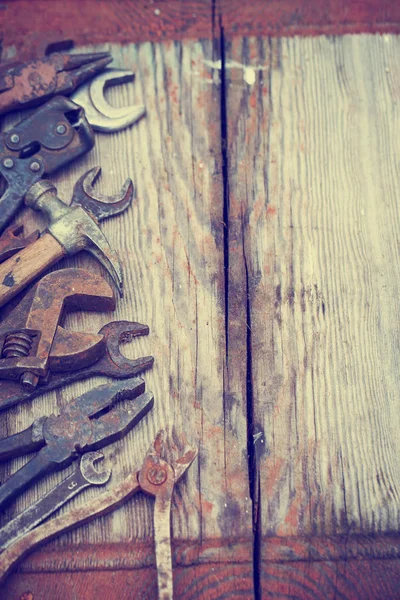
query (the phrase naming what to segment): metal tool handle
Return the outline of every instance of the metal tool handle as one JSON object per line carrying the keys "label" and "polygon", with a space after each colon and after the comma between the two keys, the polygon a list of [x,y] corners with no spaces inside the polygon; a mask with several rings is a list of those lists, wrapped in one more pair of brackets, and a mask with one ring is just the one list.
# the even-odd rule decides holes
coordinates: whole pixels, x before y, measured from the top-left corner
{"label": "metal tool handle", "polygon": [[0,556],[0,584],[4,581],[10,571],[23,557],[43,543],[57,537],[60,533],[69,531],[91,521],[99,516],[107,514],[118,507],[141,489],[137,479],[137,473],[132,473],[118,485],[111,490],[104,493],[96,497],[82,506],[77,507],[62,515],[40,525],[10,546]]}
{"label": "metal tool handle", "polygon": [[37,501],[5,525],[0,531],[0,551],[2,551],[18,539],[31,530],[57,510],[64,504],[93,483],[85,479],[78,467],[74,472]]}
{"label": "metal tool handle", "polygon": [[171,497],[165,498],[161,496],[156,496],[154,508],[154,525],[155,545],[158,588],[158,600],[173,600],[173,573],[172,566],[171,543]]}
{"label": "metal tool handle", "polygon": [[16,434],[0,440],[0,462],[40,449],[43,445],[42,424],[45,418],[36,420],[30,427],[23,431]]}
{"label": "metal tool handle", "polygon": [[48,457],[45,453],[39,452],[35,457],[15,473],[0,486],[0,510],[2,508],[25,490],[35,479],[39,479],[49,472],[55,469],[55,465]]}
{"label": "metal tool handle", "polygon": [[45,233],[38,240],[27,247],[4,262],[0,266],[0,307],[4,305],[41,274],[58,261],[65,255],[65,251],[61,244],[49,233]]}

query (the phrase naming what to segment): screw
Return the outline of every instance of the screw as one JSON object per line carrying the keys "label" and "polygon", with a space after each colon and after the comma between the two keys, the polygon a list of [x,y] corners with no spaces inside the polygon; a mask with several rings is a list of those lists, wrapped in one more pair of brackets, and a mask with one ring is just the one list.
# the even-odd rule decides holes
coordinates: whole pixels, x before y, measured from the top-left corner
{"label": "screw", "polygon": [[18,134],[15,133],[10,136],[10,141],[14,144],[18,144],[20,140],[20,138]]}
{"label": "screw", "polygon": [[3,162],[4,167],[8,169],[9,169],[13,168],[14,164],[14,162],[12,158],[5,158]]}
{"label": "screw", "polygon": [[65,133],[67,129],[65,125],[63,124],[59,124],[56,128],[56,132],[61,135]]}
{"label": "screw", "polygon": [[31,372],[26,372],[21,375],[21,380],[20,378],[21,383],[25,390],[29,391],[33,391],[36,387],[39,381],[39,377],[33,373]]}
{"label": "screw", "polygon": [[149,470],[147,474],[147,478],[149,482],[155,485],[161,485],[166,481],[167,477],[167,473],[163,468],[159,467],[153,467],[153,468]]}
{"label": "screw", "polygon": [[30,169],[35,172],[39,171],[41,167],[40,163],[37,161],[32,161],[32,163],[30,165]]}

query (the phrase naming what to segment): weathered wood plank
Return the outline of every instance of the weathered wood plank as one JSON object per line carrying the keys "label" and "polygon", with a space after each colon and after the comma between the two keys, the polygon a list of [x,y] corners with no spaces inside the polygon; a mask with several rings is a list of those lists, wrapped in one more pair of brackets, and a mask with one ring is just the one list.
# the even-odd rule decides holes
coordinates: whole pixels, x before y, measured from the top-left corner
{"label": "weathered wood plank", "polygon": [[[230,210],[229,235],[232,248],[230,286],[242,291],[232,308],[249,327],[253,432],[261,486],[261,520],[263,535],[277,534],[281,536],[388,532],[399,529],[400,468],[399,451],[400,399],[397,378],[399,366],[398,339],[399,251],[398,171],[399,139],[399,37],[347,36],[338,38],[300,38],[276,40],[236,39],[226,51]],[[247,292],[249,299],[248,314],[243,307]],[[248,279],[243,290],[243,275]]]}
{"label": "weathered wood plank", "polygon": [[[116,104],[144,103],[148,114],[140,123],[120,133],[98,135],[95,151],[55,177],[61,198],[68,200],[74,181],[87,169],[98,164],[102,165],[103,175],[97,186],[105,193],[114,193],[128,175],[132,177],[138,190],[134,207],[121,217],[104,222],[103,229],[122,260],[125,274],[125,295],[114,314],[74,313],[67,318],[68,327],[95,332],[110,319],[131,319],[150,325],[150,336],[127,345],[123,351],[130,357],[149,354],[155,355],[154,369],[145,375],[147,388],[155,393],[155,406],[151,414],[123,440],[105,449],[106,460],[113,468],[112,485],[137,468],[158,429],[167,426],[177,437],[184,431],[189,440],[199,445],[199,457],[173,497],[173,538],[201,540],[230,537],[251,541],[252,533],[246,454],[246,415],[240,406],[228,413],[225,400],[226,383],[224,310],[223,209],[221,169],[219,78],[213,79],[205,62],[216,58],[211,41],[182,43],[130,45],[122,48],[111,46],[116,66],[136,69],[136,81],[122,89],[109,91],[110,101]],[[138,497],[116,513],[60,538],[55,547],[82,542],[97,544],[135,539],[152,539],[152,501]],[[70,399],[103,380],[80,383],[12,409],[1,419],[3,435],[8,435],[25,427],[36,417],[56,411]],[[11,507],[7,517],[24,507],[59,480],[66,472],[45,479]],[[63,263],[88,267],[104,275],[104,271],[89,257],[82,255]],[[27,210],[23,217],[30,230],[34,225],[34,217]],[[88,490],[69,505],[81,503],[95,492]],[[3,474],[8,475],[22,460],[17,460]],[[243,583],[251,597],[252,580]],[[251,549],[249,545],[247,561],[251,566]],[[93,50],[109,49],[103,45]]]}
{"label": "weathered wood plank", "polygon": [[0,5],[0,45],[3,51],[2,60],[14,58],[17,54],[20,59],[32,58],[38,50],[43,50],[46,44],[68,39],[73,39],[77,45],[108,43],[126,44],[136,42],[212,38],[221,23],[226,37],[250,36],[333,35],[361,32],[400,32],[400,3],[377,0],[359,0],[350,4],[337,0],[282,0],[278,3],[260,0],[244,3],[240,0],[153,0],[67,0],[51,0],[15,0]]}

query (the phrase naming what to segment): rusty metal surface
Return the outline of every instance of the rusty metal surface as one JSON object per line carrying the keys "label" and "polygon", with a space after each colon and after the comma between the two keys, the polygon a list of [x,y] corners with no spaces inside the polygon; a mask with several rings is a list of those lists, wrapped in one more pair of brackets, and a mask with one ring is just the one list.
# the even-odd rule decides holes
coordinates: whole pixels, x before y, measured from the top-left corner
{"label": "rusty metal surface", "polygon": [[164,431],[160,431],[148,452],[146,456],[138,477],[141,490],[155,498],[153,518],[154,522],[155,547],[158,585],[158,600],[173,600],[173,581],[171,543],[171,502],[174,486],[193,461],[197,454],[196,448],[186,444],[182,453],[177,449],[170,439],[165,441]]}
{"label": "rusty metal surface", "polygon": [[[152,356],[141,357],[133,360],[129,359],[122,355],[119,348],[122,343],[126,343],[138,336],[146,335],[150,332],[148,326],[139,323],[127,321],[115,321],[108,324],[99,330],[98,335],[104,338],[104,352],[93,364],[66,372],[59,372],[49,371],[46,379],[39,378],[39,384],[32,390],[25,390],[19,382],[0,380],[0,411],[4,410],[15,404],[32,399],[44,393],[77,381],[97,375],[101,375],[121,379],[132,377],[152,367],[154,360]],[[51,351],[52,358],[58,353],[59,349],[56,334]]]}
{"label": "rusty metal surface", "polygon": [[13,110],[18,110],[35,106],[58,94],[69,95],[82,83],[104,69],[113,59],[107,51],[101,53],[73,54],[57,53],[25,63],[8,66],[0,67],[0,114]]}
{"label": "rusty metal surface", "polygon": [[[103,335],[66,332],[59,326],[67,311],[77,310],[106,311],[115,309],[115,298],[110,285],[102,278],[86,270],[72,268],[53,272],[42,278],[0,325],[0,379],[6,379],[20,381],[23,387],[29,390],[36,387],[40,377],[45,378],[49,369],[61,371],[79,369],[96,362],[105,352],[105,344]],[[57,339],[54,349],[54,358],[52,361],[52,347]]]}
{"label": "rusty metal surface", "polygon": [[22,204],[24,196],[32,184],[39,180],[44,176],[49,175],[92,149],[94,145],[94,135],[81,107],[77,105],[70,100],[61,96],[57,96],[38,109],[30,116],[0,136],[0,206],[0,232],[4,230],[10,220]]}
{"label": "rusty metal surface", "polygon": [[[67,404],[58,416],[52,415],[38,419],[26,430],[0,441],[0,461],[30,452],[38,451],[34,457],[0,486],[0,507],[2,508],[25,490],[32,482],[48,473],[65,468],[84,452],[101,448],[121,438],[137,424],[151,409],[154,401],[151,392],[145,392],[145,382],[138,377],[103,385],[93,389]],[[136,399],[128,408],[116,408],[114,404],[120,401]]]}
{"label": "rusty metal surface", "polygon": [[0,551],[2,551],[20,538],[42,522],[79,493],[91,485],[101,486],[106,484],[109,480],[111,476],[111,469],[103,469],[97,470],[97,463],[105,457],[101,451],[95,451],[83,454],[74,472],[67,477],[38,500],[9,522],[0,530]]}
{"label": "rusty metal surface", "polygon": [[159,498],[165,498],[170,496],[170,489],[180,478],[193,461],[197,455],[197,449],[187,444],[186,440],[181,439],[179,449],[176,444],[177,436],[169,436],[165,439],[162,431],[160,431],[145,458],[142,467],[138,472],[130,474],[123,482],[80,507],[75,508],[65,514],[40,525],[10,546],[0,556],[0,584],[4,581],[13,568],[29,553],[42,544],[56,537],[62,532],[69,531],[117,508],[140,490]]}
{"label": "rusty metal surface", "polygon": [[0,263],[32,243],[38,238],[40,234],[39,230],[36,230],[27,236],[24,236],[24,225],[14,225],[5,230],[0,239]]}

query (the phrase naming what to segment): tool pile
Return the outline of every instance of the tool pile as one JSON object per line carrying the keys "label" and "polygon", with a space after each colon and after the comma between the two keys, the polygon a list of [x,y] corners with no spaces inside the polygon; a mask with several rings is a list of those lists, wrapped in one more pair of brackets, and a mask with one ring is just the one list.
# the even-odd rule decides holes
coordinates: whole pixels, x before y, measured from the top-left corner
{"label": "tool pile", "polygon": [[[100,166],[90,170],[76,182],[69,205],[58,198],[56,188],[46,177],[92,149],[95,143],[94,131],[117,131],[134,123],[145,114],[145,106],[111,107],[104,98],[104,86],[133,80],[132,72],[106,69],[112,59],[109,53],[71,54],[57,52],[31,62],[0,68],[0,113],[40,106],[0,138],[0,308],[22,292],[28,285],[36,281],[11,310],[7,307],[0,323],[0,411],[70,383],[96,375],[107,375],[117,380],[93,389],[65,405],[57,416],[53,414],[36,419],[27,430],[0,440],[0,462],[35,451],[35,456],[0,486],[0,510],[9,504],[35,481],[54,471],[64,469],[80,457],[77,469],[53,489],[0,529],[0,582],[21,558],[39,544],[112,509],[140,490],[155,497],[154,520],[159,597],[172,599],[172,567],[170,541],[170,507],[174,484],[194,460],[198,450],[187,444],[180,452],[161,431],[151,446],[139,471],[131,475],[120,485],[62,516],[47,520],[54,512],[89,485],[105,485],[111,477],[111,470],[97,470],[96,464],[104,457],[99,449],[125,436],[152,408],[154,398],[138,375],[153,365],[153,356],[127,360],[119,351],[120,344],[149,333],[148,327],[133,321],[109,322],[96,333],[70,332],[63,325],[67,313],[72,310],[111,311],[117,306],[114,291],[105,279],[82,268],[66,268],[43,275],[52,265],[85,249],[107,270],[119,294],[123,296],[123,275],[120,261],[99,226],[99,221],[125,211],[131,204],[134,192],[132,182],[129,178],[116,196],[105,196],[94,191],[93,185],[100,172]],[[22,204],[46,215],[49,226],[40,234],[36,231],[24,237],[23,225],[8,225]]]}

